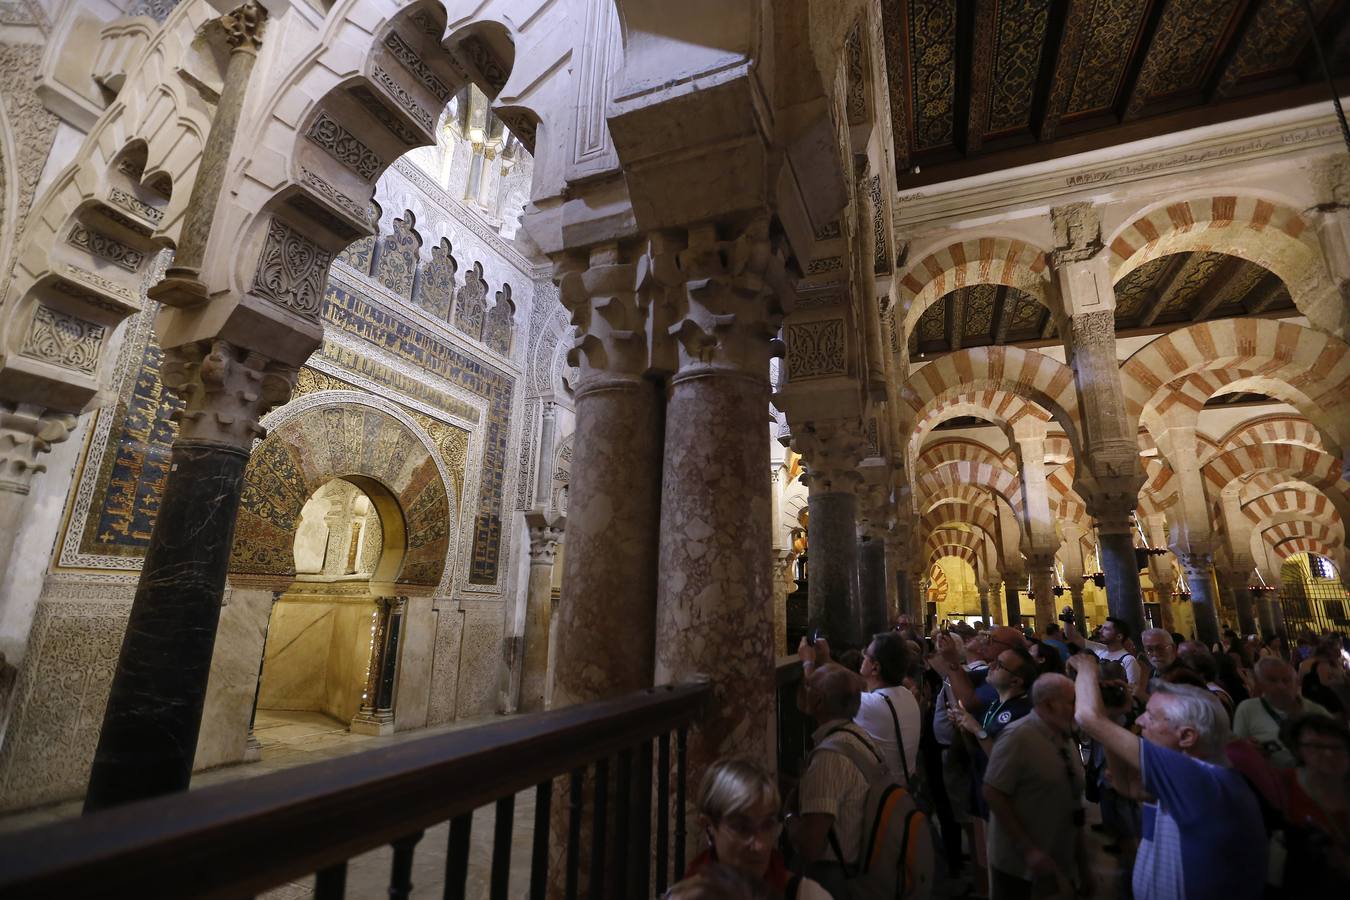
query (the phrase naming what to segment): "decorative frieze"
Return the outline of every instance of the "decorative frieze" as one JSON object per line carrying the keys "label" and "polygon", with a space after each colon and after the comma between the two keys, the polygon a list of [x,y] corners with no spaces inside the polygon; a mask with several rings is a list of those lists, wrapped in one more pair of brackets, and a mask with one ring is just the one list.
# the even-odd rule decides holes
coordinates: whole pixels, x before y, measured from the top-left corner
{"label": "decorative frieze", "polygon": [[130,272],[136,271],[144,260],[144,254],[106,235],[88,228],[77,221],[72,227],[68,236],[69,243],[91,254],[106,260]]}
{"label": "decorative frieze", "polygon": [[809,322],[790,324],[785,328],[788,370],[791,381],[845,374],[845,347],[844,322],[842,317]]}
{"label": "decorative frieze", "polygon": [[430,111],[426,109],[384,68],[377,64],[372,67],[372,76],[402,108],[421,124],[428,133],[434,131],[434,119]]}
{"label": "decorative frieze", "polygon": [[20,350],[21,355],[90,375],[96,372],[107,331],[106,327],[44,306],[38,305]]}
{"label": "decorative frieze", "polygon": [[841,236],[841,226],[839,220],[835,220],[816,227],[815,228],[813,234],[815,240],[822,241],[837,239]]}
{"label": "decorative frieze", "polygon": [[383,43],[386,50],[428,90],[444,104],[449,102],[452,91],[431,69],[410,44],[395,31],[390,31],[386,36]]}
{"label": "decorative frieze", "polygon": [[335,205],[349,213],[355,218],[374,229],[375,223],[371,218],[369,207],[358,202],[340,191],[306,166],[300,166],[301,181]]}
{"label": "decorative frieze", "polygon": [[326,151],[335,159],[367,181],[373,181],[383,166],[382,160],[366,145],[325,113],[320,113],[307,131],[308,139]]}
{"label": "decorative frieze", "polygon": [[161,223],[164,215],[163,211],[140,200],[128,192],[119,188],[114,187],[109,190],[108,198],[109,202],[134,215],[139,216],[152,224],[157,225]]}
{"label": "decorative frieze", "polygon": [[499,92],[508,80],[509,72],[507,68],[497,57],[490,46],[478,36],[471,34],[460,42],[459,47],[482,76],[494,93]]}
{"label": "decorative frieze", "polygon": [[891,270],[889,254],[889,243],[885,221],[885,210],[881,186],[881,178],[878,173],[870,178],[867,185],[872,207],[872,218],[874,245],[874,274],[879,276],[889,274]]}
{"label": "decorative frieze", "polygon": [[842,256],[831,256],[811,260],[807,265],[806,274],[809,276],[829,273],[842,270],[844,267]]}
{"label": "decorative frieze", "polygon": [[252,287],[254,293],[303,315],[313,317],[318,315],[322,306],[325,281],[332,256],[287,224],[273,216],[259,259]]}
{"label": "decorative frieze", "polygon": [[[354,100],[368,112],[397,138],[409,147],[417,146],[423,143],[424,139],[398,119],[369,89],[363,86],[358,86],[349,91]],[[419,116],[419,121],[426,121]],[[419,106],[418,112],[423,112]]]}

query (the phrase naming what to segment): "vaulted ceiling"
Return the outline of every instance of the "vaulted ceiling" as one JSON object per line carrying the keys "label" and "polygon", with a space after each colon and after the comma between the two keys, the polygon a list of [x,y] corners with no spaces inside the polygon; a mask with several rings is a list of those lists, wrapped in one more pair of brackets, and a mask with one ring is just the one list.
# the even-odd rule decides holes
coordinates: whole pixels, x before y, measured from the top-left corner
{"label": "vaulted ceiling", "polygon": [[[1317,69],[1301,0],[885,0],[882,8],[899,185],[901,189],[1093,149],[1201,125],[1318,101],[1330,95]],[[1350,72],[1350,0],[1311,0],[1325,46],[1338,73]]]}
{"label": "vaulted ceiling", "polygon": [[[1277,276],[1260,266],[1237,257],[1211,252],[1186,252],[1159,257],[1130,272],[1116,284],[1116,334],[1167,330],[1201,321],[1245,315],[1286,315],[1297,314],[1287,288]],[[910,358],[973,347],[1037,342],[1059,338],[1049,310],[1025,292],[999,285],[977,284],[952,291],[924,311],[910,337]]]}

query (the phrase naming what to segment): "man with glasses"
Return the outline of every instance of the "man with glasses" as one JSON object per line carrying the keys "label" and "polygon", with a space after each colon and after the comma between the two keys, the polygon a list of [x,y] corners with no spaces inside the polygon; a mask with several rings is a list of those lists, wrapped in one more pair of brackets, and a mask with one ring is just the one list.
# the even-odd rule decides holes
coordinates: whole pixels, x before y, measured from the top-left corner
{"label": "man with glasses", "polygon": [[982,791],[990,809],[989,846],[991,900],[1025,900],[1032,897],[1073,895],[1072,885],[1077,880],[1082,896],[1092,895],[1083,844],[1084,813],[1081,799],[1084,783],[1083,769],[1073,736],[1075,693],[1073,681],[1059,674],[1047,674],[1038,678],[1032,690],[1033,712],[1007,728],[993,750]]}
{"label": "man with glasses", "polygon": [[1172,635],[1164,629],[1158,628],[1150,628],[1143,631],[1141,635],[1141,640],[1145,656],[1151,668],[1151,678],[1162,677],[1165,671],[1177,662],[1177,649]]}

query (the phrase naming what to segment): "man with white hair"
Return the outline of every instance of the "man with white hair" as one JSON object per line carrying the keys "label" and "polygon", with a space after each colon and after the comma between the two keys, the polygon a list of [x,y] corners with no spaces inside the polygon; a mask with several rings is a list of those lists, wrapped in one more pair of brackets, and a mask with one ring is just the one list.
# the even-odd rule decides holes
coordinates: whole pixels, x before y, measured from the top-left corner
{"label": "man with white hair", "polygon": [[1226,715],[1220,703],[1202,687],[1159,682],[1150,696],[1145,713],[1137,720],[1142,737],[1113,722],[1103,709],[1096,656],[1076,654],[1068,664],[1076,674],[1076,719],[1084,732],[1105,746],[1114,783],[1122,794],[1144,800],[1141,841],[1131,881],[1135,900],[1256,900],[1262,896],[1266,875],[1267,841],[1258,800],[1241,775],[1227,767],[1223,746],[1231,739]]}
{"label": "man with white hair", "polygon": [[1245,700],[1237,707],[1234,718],[1234,732],[1237,737],[1250,739],[1255,742],[1273,765],[1280,768],[1295,768],[1298,762],[1291,750],[1282,743],[1280,734],[1283,724],[1289,719],[1312,713],[1331,717],[1330,713],[1320,704],[1301,696],[1293,667],[1279,657],[1264,657],[1257,661],[1254,672],[1259,696]]}
{"label": "man with white hair", "polygon": [[1152,670],[1151,677],[1161,677],[1166,670],[1177,662],[1177,648],[1171,633],[1161,628],[1148,628],[1141,633],[1141,642],[1145,656]]}
{"label": "man with white hair", "polygon": [[991,900],[1022,900],[1035,896],[1072,896],[1071,885],[1077,880],[1081,896],[1092,894],[1082,845],[1084,813],[1080,798],[1085,784],[1082,765],[1072,733],[1075,701],[1074,684],[1062,674],[1042,674],[1032,686],[1033,712],[1009,726],[994,746],[984,780],[984,795],[991,812],[988,844]]}

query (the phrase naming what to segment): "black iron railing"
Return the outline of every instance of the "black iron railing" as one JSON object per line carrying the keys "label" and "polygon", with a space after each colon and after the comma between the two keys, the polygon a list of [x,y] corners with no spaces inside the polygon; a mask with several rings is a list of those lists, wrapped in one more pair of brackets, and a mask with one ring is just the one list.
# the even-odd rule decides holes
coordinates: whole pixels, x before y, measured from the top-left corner
{"label": "black iron railing", "polygon": [[[0,844],[0,897],[244,898],[307,875],[315,876],[315,896],[321,900],[345,896],[349,859],[373,849],[392,847],[388,897],[405,899],[411,891],[414,854],[427,828],[449,821],[443,897],[465,897],[473,810],[495,803],[489,896],[508,897],[515,796],[534,789],[534,822],[528,897],[543,898],[549,879],[549,825],[556,777],[567,800],[567,845],[563,860],[566,897],[642,898],[662,890],[685,869],[686,737],[712,691],[707,683],[650,689],[619,698],[520,717],[194,791],[143,801],[4,837]],[[583,853],[589,853],[589,879],[579,878]]]}

